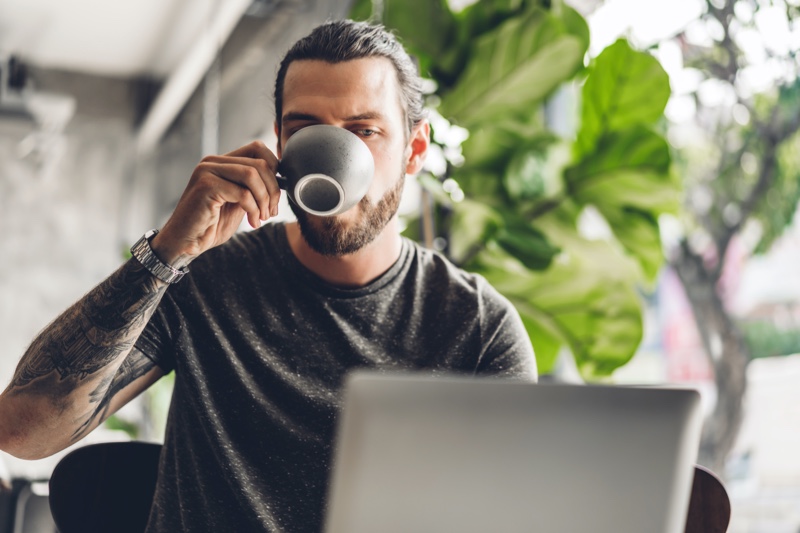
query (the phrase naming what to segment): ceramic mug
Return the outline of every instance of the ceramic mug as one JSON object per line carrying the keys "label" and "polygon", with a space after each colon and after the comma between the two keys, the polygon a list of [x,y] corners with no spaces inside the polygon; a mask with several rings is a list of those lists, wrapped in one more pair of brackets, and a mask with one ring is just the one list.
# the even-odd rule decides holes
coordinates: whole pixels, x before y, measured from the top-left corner
{"label": "ceramic mug", "polygon": [[374,160],[368,147],[357,135],[345,129],[329,125],[313,125],[302,128],[292,135],[285,145],[278,168],[278,181],[281,188],[286,190],[291,201],[308,213],[320,216],[333,216],[344,212],[356,205],[367,193],[374,174]]}

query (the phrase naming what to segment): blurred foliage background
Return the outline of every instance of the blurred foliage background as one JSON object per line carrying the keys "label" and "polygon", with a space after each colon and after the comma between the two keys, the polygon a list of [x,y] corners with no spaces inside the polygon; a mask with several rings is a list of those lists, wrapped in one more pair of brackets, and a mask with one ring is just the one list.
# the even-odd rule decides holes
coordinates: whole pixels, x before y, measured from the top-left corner
{"label": "blurred foliage background", "polygon": [[[652,284],[663,261],[658,224],[660,214],[678,210],[680,184],[670,172],[671,154],[663,133],[662,115],[670,93],[668,77],[654,56],[633,49],[625,39],[619,40],[586,64],[590,30],[580,13],[561,1],[483,0],[454,13],[445,0],[359,0],[353,8],[352,18],[377,20],[398,33],[408,50],[418,58],[422,73],[433,81],[429,101],[435,138],[447,162],[442,172],[423,175],[420,180],[437,204],[430,219],[414,237],[429,242],[438,237],[445,252],[457,265],[482,274],[516,306],[534,343],[540,373],[552,372],[561,352],[568,349],[585,379],[598,379],[609,375],[633,356],[642,338],[642,309],[637,287]],[[576,90],[582,85],[579,109],[553,109],[553,99],[562,91]],[[559,131],[553,113],[567,115],[575,111],[575,131]],[[464,142],[451,142],[453,125],[469,131]]]}

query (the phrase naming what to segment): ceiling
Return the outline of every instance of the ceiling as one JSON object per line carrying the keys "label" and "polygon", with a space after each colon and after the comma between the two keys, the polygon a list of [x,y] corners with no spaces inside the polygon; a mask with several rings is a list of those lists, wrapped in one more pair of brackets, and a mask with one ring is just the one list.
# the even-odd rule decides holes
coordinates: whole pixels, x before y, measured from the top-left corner
{"label": "ceiling", "polygon": [[41,67],[117,77],[137,77],[141,75],[165,76],[183,59],[203,30],[211,23],[225,0],[0,0],[0,55],[19,55],[24,61]]}
{"label": "ceiling", "polygon": [[52,93],[26,85],[22,88],[9,81],[14,69],[8,61],[12,56],[37,69],[121,79],[155,78],[163,81],[161,88],[149,106],[137,132],[140,151],[151,151],[197,87],[244,13],[266,16],[279,6],[311,6],[316,1],[327,2],[331,0],[0,0],[0,112],[0,117],[33,122],[52,131],[61,132],[76,110],[76,99],[68,93]]}

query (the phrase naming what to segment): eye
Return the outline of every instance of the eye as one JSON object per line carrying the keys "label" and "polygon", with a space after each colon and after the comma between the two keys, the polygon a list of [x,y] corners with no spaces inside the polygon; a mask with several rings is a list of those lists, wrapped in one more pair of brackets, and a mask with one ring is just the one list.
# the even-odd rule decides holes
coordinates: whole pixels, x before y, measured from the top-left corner
{"label": "eye", "polygon": [[358,129],[354,130],[355,133],[363,137],[370,137],[378,133],[377,132],[377,131],[372,129],[366,128],[360,128],[362,129]]}

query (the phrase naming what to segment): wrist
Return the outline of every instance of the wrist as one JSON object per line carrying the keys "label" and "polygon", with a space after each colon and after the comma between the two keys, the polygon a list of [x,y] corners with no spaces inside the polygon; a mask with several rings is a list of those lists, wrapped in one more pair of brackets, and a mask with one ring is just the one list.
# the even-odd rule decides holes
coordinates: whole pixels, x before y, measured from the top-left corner
{"label": "wrist", "polygon": [[153,252],[161,261],[177,269],[185,269],[192,261],[197,256],[187,253],[179,247],[172,245],[162,232],[157,232],[150,240],[150,245]]}
{"label": "wrist", "polygon": [[151,246],[151,241],[159,234],[158,230],[150,230],[143,235],[131,248],[131,253],[134,258],[156,278],[166,283],[176,283],[189,271],[184,267],[177,266],[164,261]]}

